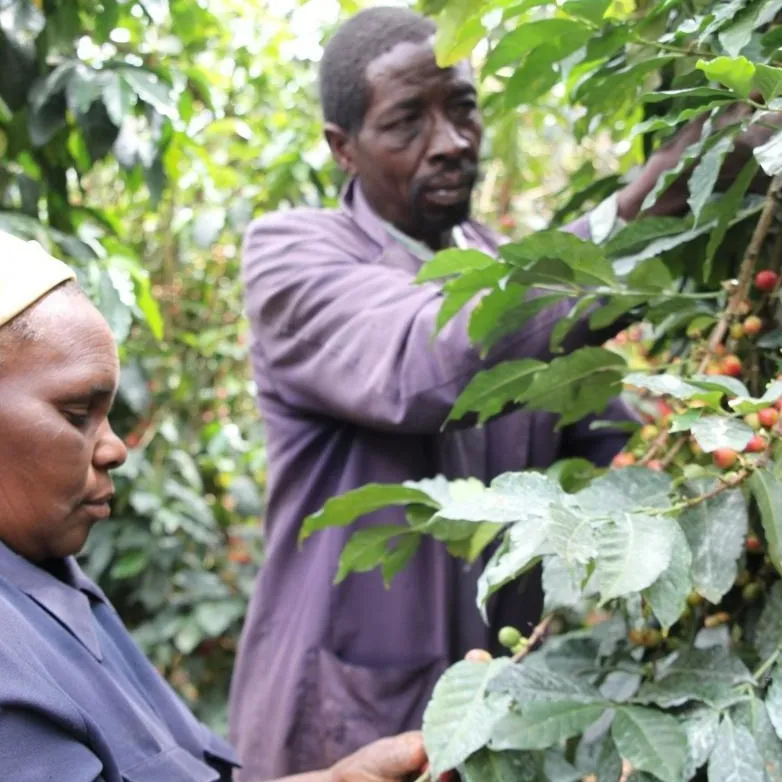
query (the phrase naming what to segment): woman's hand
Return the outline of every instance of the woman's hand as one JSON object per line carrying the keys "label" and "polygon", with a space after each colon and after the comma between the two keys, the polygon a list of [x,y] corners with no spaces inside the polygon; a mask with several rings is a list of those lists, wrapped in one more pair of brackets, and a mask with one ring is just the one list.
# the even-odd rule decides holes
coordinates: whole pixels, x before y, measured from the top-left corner
{"label": "woman's hand", "polygon": [[422,773],[427,762],[421,732],[407,732],[394,737],[382,739],[366,746],[336,764],[331,771],[331,782],[400,782],[411,776],[415,777]]}

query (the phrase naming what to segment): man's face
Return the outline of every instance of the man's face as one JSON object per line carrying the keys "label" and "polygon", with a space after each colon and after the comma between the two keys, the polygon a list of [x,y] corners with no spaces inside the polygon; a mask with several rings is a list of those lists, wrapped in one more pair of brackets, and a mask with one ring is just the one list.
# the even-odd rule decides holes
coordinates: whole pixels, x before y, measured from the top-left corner
{"label": "man's face", "polygon": [[431,43],[402,43],[371,63],[366,72],[368,107],[362,128],[354,136],[343,136],[344,143],[341,147],[328,137],[338,160],[349,173],[357,175],[370,205],[380,216],[411,236],[436,245],[444,232],[464,221],[469,215],[471,193],[476,180],[482,126],[471,69],[466,62],[444,70],[437,66]]}
{"label": "man's face", "polygon": [[108,471],[125,462],[126,449],[110,427],[107,417],[118,383],[118,360],[113,338],[105,321],[87,300],[56,291],[42,300],[30,314],[30,323],[39,338],[13,343],[0,369],[0,511],[0,540],[17,553],[33,562],[76,554],[82,547],[93,524],[109,515],[108,503],[114,491]]}

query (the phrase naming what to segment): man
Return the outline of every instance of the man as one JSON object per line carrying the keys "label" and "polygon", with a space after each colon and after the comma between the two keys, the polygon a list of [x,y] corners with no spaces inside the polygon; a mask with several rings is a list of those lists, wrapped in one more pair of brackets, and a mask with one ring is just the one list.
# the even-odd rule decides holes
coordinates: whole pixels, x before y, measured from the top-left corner
{"label": "man", "polygon": [[[433,59],[433,23],[405,9],[375,8],[357,14],[339,30],[326,47],[320,74],[325,133],[336,161],[352,177],[337,211],[295,210],[265,216],[250,226],[244,250],[244,278],[253,338],[252,361],[266,427],[269,459],[266,559],[246,621],[232,689],[232,734],[246,769],[241,781],[301,771],[331,763],[362,743],[418,725],[435,680],[470,647],[497,648],[492,637],[502,623],[528,629],[540,612],[540,587],[507,590],[490,608],[492,628],[483,625],[474,604],[480,563],[470,570],[450,557],[441,544],[428,539],[387,591],[378,572],[352,576],[333,588],[340,551],[357,526],[405,523],[401,509],[378,510],[350,528],[326,530],[297,547],[301,521],[332,497],[371,482],[398,482],[443,474],[450,478],[474,476],[487,482],[502,472],[547,466],[560,457],[585,456],[605,465],[622,446],[624,438],[615,431],[589,431],[589,419],[556,433],[554,415],[515,411],[481,429],[441,430],[459,392],[479,369],[506,358],[548,357],[549,332],[570,306],[566,304],[545,311],[483,362],[467,338],[465,310],[434,339],[435,320],[442,300],[439,286],[412,284],[420,265],[438,249],[454,245],[496,253],[497,239],[487,228],[469,219],[471,193],[476,179],[481,127],[473,77],[468,63],[440,70]],[[651,159],[639,177],[619,194],[619,216],[631,220],[662,171],[672,167],[699,128],[691,129]],[[604,339],[582,325],[571,334],[568,349]],[[674,187],[657,213],[679,211],[687,193]],[[602,417],[627,418],[627,411],[617,402]],[[587,238],[586,219],[569,228]]]}
{"label": "man", "polygon": [[[109,516],[113,489],[110,472],[124,462],[128,452],[109,424],[108,414],[117,389],[119,370],[116,346],[107,323],[74,283],[73,271],[35,246],[0,232],[0,464],[0,680],[0,779],[11,782],[229,782],[237,760],[232,748],[198,722],[140,651],[101,590],[84,575],[74,559],[93,526]],[[371,745],[332,767],[288,782],[398,782],[421,771],[425,761],[420,735],[411,733]]]}

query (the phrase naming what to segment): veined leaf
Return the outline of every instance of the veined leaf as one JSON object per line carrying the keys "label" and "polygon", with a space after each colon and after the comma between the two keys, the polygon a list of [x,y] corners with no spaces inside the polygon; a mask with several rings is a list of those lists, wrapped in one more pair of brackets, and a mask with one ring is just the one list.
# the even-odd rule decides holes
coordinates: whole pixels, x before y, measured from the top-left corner
{"label": "veined leaf", "polygon": [[675,520],[665,516],[650,516],[639,513],[614,512],[609,519],[602,522],[597,531],[598,554],[595,564],[595,574],[602,602],[643,590],[652,585],[670,564],[673,544],[677,537]]}
{"label": "veined leaf", "polygon": [[504,716],[495,726],[490,746],[494,750],[526,750],[543,749],[557,745],[562,741],[579,734],[601,717],[608,705],[604,702],[589,703],[562,701],[535,701],[520,707],[520,713],[511,712]]}
{"label": "veined leaf", "polygon": [[574,422],[593,412],[601,412],[618,393],[625,363],[624,359],[614,353],[603,348],[587,347],[553,360],[547,368],[537,373],[533,382],[520,401],[533,409],[550,411],[561,415],[557,429]]}
{"label": "veined leaf", "polygon": [[499,249],[503,259],[517,267],[529,270],[541,261],[559,261],[571,271],[570,278],[575,282],[590,285],[616,285],[616,278],[610,263],[601,248],[570,233],[556,230],[548,230],[529,235],[520,241],[504,245]]}
{"label": "veined leaf", "polygon": [[687,598],[692,589],[692,577],[691,572],[692,556],[687,540],[678,523],[674,519],[675,533],[671,550],[671,559],[668,567],[651,586],[644,590],[644,596],[663,628],[669,628],[677,622],[687,605]]}
{"label": "veined leaf", "polygon": [[699,60],[696,65],[697,69],[703,71],[710,80],[717,81],[724,85],[741,98],[748,98],[752,89],[755,72],[755,65],[745,57],[729,57],[721,56],[708,61]]}
{"label": "veined leaf", "polygon": [[691,428],[692,433],[701,448],[708,454],[721,448],[728,448],[741,453],[755,434],[752,428],[742,421],[723,415],[705,415],[694,422]]}
{"label": "veined leaf", "polygon": [[[727,490],[688,509],[679,518],[679,523],[689,543],[692,554],[692,576],[695,589],[709,601],[716,605],[732,586],[737,574],[737,561],[743,550],[748,526],[748,514],[746,502],[741,490]],[[715,485],[712,481],[700,479],[690,483],[687,488],[691,496],[701,496],[713,489]]]}
{"label": "veined leaf", "polygon": [[480,270],[497,264],[496,260],[490,256],[477,250],[452,248],[438,252],[433,258],[422,266],[415,281],[419,283],[430,281],[454,275],[463,274],[464,272]]}
{"label": "veined leaf", "polygon": [[776,380],[769,384],[763,395],[758,399],[747,396],[740,396],[735,399],[729,401],[729,405],[738,413],[742,415],[758,411],[764,408],[772,405],[782,397],[782,381]]}
{"label": "veined leaf", "polygon": [[738,685],[752,683],[753,679],[749,671],[741,660],[727,650],[720,647],[707,649],[692,649],[682,652],[672,665],[664,669],[658,680],[644,685],[636,696],[638,701],[646,704],[653,703],[664,709],[668,709],[680,706],[690,701],[698,701],[719,711],[734,700],[736,694],[733,688]]}
{"label": "veined leaf", "polygon": [[654,709],[631,706],[623,706],[618,709],[611,728],[611,733],[620,755],[631,763],[634,769],[648,772],[664,782],[680,782],[687,757],[687,743],[685,731],[674,717]]}
{"label": "veined leaf", "polygon": [[540,779],[538,758],[532,753],[524,752],[499,752],[484,748],[468,758],[460,769],[460,778],[465,782],[536,782]]}
{"label": "veined leaf", "polygon": [[461,661],[449,668],[437,683],[423,718],[423,736],[433,775],[437,776],[462,764],[471,755],[484,747],[491,738],[495,723],[508,712],[508,698],[487,697],[487,685],[498,673],[508,666],[509,660],[505,658],[486,663]]}
{"label": "veined leaf", "polygon": [[721,721],[716,744],[708,761],[708,775],[710,782],[765,782],[766,778],[763,761],[751,732],[740,725],[736,725],[727,714]]}
{"label": "veined leaf", "polygon": [[774,728],[778,738],[782,739],[782,671],[778,666],[774,672],[771,683],[766,696],[765,703],[769,719]]}
{"label": "veined leaf", "polygon": [[508,405],[517,401],[530,386],[537,371],[545,367],[546,363],[533,359],[522,359],[515,361],[503,362],[492,368],[478,373],[470,382],[457,399],[447,420],[459,420],[472,411],[478,413],[479,423],[483,423],[501,412]]}
{"label": "veined leaf", "polygon": [[329,500],[321,510],[305,519],[299,536],[300,542],[305,540],[316,531],[335,526],[347,526],[358,518],[376,510],[393,505],[419,504],[435,508],[439,507],[438,503],[426,492],[416,488],[392,484],[368,484],[368,485]]}
{"label": "veined leaf", "polygon": [[382,525],[359,530],[352,535],[343,549],[339,561],[338,571],[335,577],[335,583],[340,583],[351,573],[358,573],[367,572],[381,565],[389,553],[388,544],[393,539],[406,534],[415,535],[407,527],[399,525]]}
{"label": "veined leaf", "polygon": [[782,131],[773,136],[769,141],[754,150],[754,154],[757,161],[768,176],[775,176],[782,171]]}
{"label": "veined leaf", "polygon": [[716,743],[718,736],[720,717],[719,713],[707,707],[697,707],[684,715],[681,723],[687,738],[687,759],[684,771],[684,779],[689,780],[694,777],[698,769],[705,765]]}
{"label": "veined leaf", "polygon": [[738,125],[733,133],[728,133],[706,152],[695,167],[688,181],[688,202],[697,226],[706,202],[712,194],[717,183],[721,168],[728,154],[733,148],[736,136],[740,129]]}
{"label": "veined leaf", "polygon": [[782,575],[782,483],[770,469],[759,469],[754,472],[749,481],[749,485],[757,502],[766,541],[766,553],[778,572]]}
{"label": "veined leaf", "polygon": [[776,582],[769,592],[756,628],[756,645],[761,658],[766,659],[775,653],[782,641],[782,582]]}

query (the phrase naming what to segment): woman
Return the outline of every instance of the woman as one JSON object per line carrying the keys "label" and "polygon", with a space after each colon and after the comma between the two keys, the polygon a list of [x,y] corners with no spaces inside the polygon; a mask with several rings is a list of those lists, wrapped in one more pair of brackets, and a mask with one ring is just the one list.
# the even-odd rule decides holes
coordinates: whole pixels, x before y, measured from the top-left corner
{"label": "woman", "polygon": [[[117,388],[119,369],[116,348],[107,323],[77,286],[72,271],[39,248],[0,232],[0,778],[13,782],[212,782],[229,780],[238,760],[231,747],[200,724],[140,652],[102,591],[83,574],[73,557],[83,546],[93,525],[108,517],[113,490],[110,471],[125,462],[126,449],[109,425],[108,416]],[[290,778],[303,782],[391,782],[419,772],[425,760],[419,734],[408,734],[372,744],[328,770]]]}

